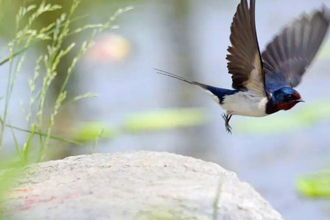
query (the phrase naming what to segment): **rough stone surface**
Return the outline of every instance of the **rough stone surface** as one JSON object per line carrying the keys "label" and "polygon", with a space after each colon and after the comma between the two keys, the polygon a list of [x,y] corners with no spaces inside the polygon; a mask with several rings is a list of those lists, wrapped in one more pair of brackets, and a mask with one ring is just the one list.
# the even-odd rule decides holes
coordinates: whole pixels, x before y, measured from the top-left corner
{"label": "rough stone surface", "polygon": [[216,164],[188,157],[167,153],[145,152],[136,152],[134,153],[96,154],[70,157],[63,160],[51,161],[32,166],[26,168],[24,177],[13,191],[8,194],[9,198],[5,204],[7,216],[19,219],[31,219],[35,220],[42,219],[109,219],[114,220],[185,219],[189,220],[198,219],[241,220],[279,220],[283,218],[248,184],[241,182],[233,172],[227,171]]}

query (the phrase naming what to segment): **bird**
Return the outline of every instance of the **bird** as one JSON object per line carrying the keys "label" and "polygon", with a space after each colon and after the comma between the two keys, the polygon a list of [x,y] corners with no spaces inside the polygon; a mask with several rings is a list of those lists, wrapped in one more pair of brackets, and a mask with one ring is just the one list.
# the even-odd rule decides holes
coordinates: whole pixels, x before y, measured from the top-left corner
{"label": "bird", "polygon": [[329,9],[324,5],[308,14],[305,13],[281,30],[266,47],[264,51],[260,52],[256,28],[255,17],[255,0],[250,0],[249,5],[247,0],[241,0],[237,7],[230,29],[230,45],[227,50],[228,53],[226,57],[228,71],[232,79],[232,89],[221,88],[190,80],[161,69],[154,69],[160,74],[168,76],[199,87],[210,93],[225,111],[223,115],[227,132],[231,133],[232,128],[229,123],[233,115],[257,117],[261,117],[273,114],[281,110],[288,110],[294,107],[297,103],[304,102],[300,94],[295,88],[301,81],[304,74],[319,50],[327,34],[330,21],[330,14]]}

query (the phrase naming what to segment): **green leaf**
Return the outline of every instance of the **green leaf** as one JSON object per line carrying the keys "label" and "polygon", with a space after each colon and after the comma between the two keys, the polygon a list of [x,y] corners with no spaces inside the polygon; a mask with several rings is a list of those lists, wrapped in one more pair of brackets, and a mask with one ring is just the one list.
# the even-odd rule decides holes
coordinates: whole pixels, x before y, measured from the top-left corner
{"label": "green leaf", "polygon": [[101,122],[97,122],[93,121],[95,122],[90,122],[82,124],[76,128],[74,130],[74,139],[77,141],[85,143],[88,142],[93,142],[97,140],[105,139],[108,140],[114,138],[117,134],[117,133],[113,128],[106,124]]}
{"label": "green leaf", "polygon": [[124,129],[130,132],[137,132],[152,131],[182,127],[187,127],[200,125],[206,122],[207,118],[206,119],[206,114],[202,109],[192,108],[184,108],[180,109],[175,109],[159,110],[142,113],[133,115],[128,118],[124,124]]}
{"label": "green leaf", "polygon": [[305,196],[310,197],[330,197],[330,171],[324,171],[315,174],[299,178],[297,182],[297,188],[300,193]]}

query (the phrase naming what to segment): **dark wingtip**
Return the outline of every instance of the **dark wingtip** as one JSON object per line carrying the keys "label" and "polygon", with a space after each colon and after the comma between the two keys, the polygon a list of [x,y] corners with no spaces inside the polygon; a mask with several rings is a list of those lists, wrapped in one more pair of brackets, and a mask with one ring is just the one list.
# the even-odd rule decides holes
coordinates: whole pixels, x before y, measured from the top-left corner
{"label": "dark wingtip", "polygon": [[250,8],[255,8],[256,1],[254,0],[250,0]]}
{"label": "dark wingtip", "polygon": [[330,22],[330,8],[328,7],[324,4],[322,4],[321,10],[320,10],[322,14],[323,17],[329,22]]}

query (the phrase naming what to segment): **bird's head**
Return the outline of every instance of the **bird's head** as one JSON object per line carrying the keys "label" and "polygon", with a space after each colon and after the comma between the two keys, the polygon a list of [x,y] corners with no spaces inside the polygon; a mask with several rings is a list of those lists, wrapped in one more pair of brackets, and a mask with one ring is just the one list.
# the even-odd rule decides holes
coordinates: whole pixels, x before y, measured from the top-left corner
{"label": "bird's head", "polygon": [[282,88],[273,92],[273,97],[272,95],[273,102],[278,110],[288,110],[295,106],[297,103],[302,102],[303,102],[300,95],[297,91],[292,88],[288,87],[283,87],[285,88]]}

